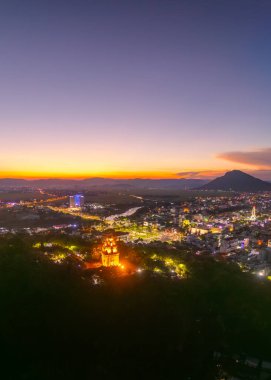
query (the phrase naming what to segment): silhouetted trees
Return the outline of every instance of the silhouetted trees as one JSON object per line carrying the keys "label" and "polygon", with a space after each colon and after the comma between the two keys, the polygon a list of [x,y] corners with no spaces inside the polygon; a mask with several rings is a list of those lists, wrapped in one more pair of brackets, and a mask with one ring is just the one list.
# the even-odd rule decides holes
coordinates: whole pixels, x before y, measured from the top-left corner
{"label": "silhouetted trees", "polygon": [[[0,318],[1,376],[6,379],[96,379],[113,377],[171,379],[212,379],[214,371],[212,357],[214,350],[226,350],[232,352],[245,352],[262,357],[269,357],[271,350],[271,288],[269,282],[260,282],[248,275],[240,272],[236,266],[217,262],[211,259],[183,255],[191,274],[188,279],[178,281],[142,273],[122,278],[113,278],[104,286],[94,286],[81,278],[81,272],[68,270],[66,266],[53,264],[42,255],[32,249],[26,238],[0,239],[0,297],[1,309]],[[168,254],[164,245],[160,253]],[[177,249],[176,254],[182,255]]]}

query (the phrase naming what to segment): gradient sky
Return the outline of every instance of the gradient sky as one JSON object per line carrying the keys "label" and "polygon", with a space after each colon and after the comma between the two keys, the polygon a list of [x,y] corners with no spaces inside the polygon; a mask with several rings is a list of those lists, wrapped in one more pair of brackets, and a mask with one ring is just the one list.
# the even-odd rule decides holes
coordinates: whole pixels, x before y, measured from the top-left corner
{"label": "gradient sky", "polygon": [[271,1],[267,0],[185,0],[122,0],[0,0],[0,7],[0,177],[88,177],[93,176],[140,177],[173,177],[178,175],[199,177],[232,169],[259,171],[262,177],[271,176]]}

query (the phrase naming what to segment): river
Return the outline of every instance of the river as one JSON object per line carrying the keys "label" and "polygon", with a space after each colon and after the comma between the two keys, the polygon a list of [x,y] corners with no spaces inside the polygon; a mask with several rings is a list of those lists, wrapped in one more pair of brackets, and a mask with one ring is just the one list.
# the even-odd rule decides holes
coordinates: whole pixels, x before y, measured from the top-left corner
{"label": "river", "polygon": [[106,221],[113,221],[117,218],[121,217],[125,217],[133,215],[136,211],[142,208],[143,207],[134,207],[129,209],[123,213],[119,214],[111,215],[106,218]]}

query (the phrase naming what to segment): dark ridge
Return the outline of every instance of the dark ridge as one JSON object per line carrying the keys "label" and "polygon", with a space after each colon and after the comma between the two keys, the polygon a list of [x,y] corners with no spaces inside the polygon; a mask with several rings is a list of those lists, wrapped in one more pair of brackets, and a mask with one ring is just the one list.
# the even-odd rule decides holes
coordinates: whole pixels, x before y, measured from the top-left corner
{"label": "dark ridge", "polygon": [[225,191],[250,192],[267,191],[271,191],[271,184],[247,174],[239,170],[234,170],[229,172],[228,172],[223,176],[219,177],[212,181],[207,184],[203,185],[200,189],[205,190],[220,190]]}

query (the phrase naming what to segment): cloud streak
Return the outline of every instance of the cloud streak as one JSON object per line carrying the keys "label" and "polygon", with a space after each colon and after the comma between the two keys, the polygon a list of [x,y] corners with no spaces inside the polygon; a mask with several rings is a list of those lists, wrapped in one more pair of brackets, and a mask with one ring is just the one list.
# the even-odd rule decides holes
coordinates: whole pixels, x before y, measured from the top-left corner
{"label": "cloud streak", "polygon": [[257,167],[259,169],[271,169],[271,148],[264,148],[266,149],[262,149],[254,151],[237,151],[221,153],[217,155],[217,158],[236,163],[249,165]]}
{"label": "cloud streak", "polygon": [[222,175],[225,173],[225,170],[223,171],[209,170],[205,170],[201,171],[185,171],[177,173],[175,174],[178,176],[180,176],[180,178],[189,179],[212,179]]}

